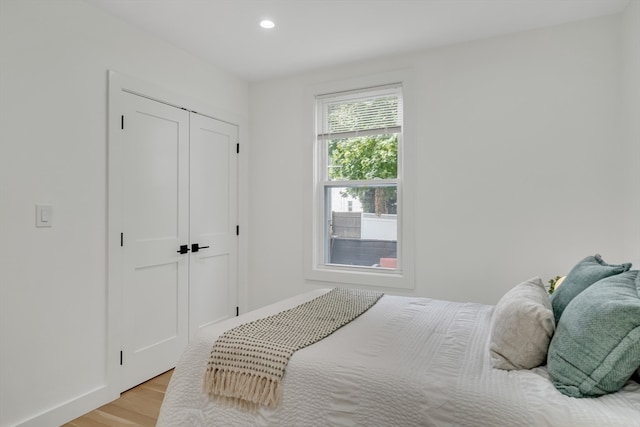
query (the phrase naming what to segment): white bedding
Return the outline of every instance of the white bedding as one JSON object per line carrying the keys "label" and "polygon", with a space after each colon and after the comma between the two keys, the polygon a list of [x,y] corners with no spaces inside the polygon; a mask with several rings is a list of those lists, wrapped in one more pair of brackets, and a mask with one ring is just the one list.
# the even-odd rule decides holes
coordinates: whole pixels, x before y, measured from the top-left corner
{"label": "white bedding", "polygon": [[387,295],[361,316],[323,340],[295,353],[289,363],[283,381],[283,402],[277,409],[262,408],[254,412],[242,411],[211,400],[202,392],[204,374],[211,347],[217,336],[237,325],[276,313],[316,297],[327,290],[317,290],[292,298],[209,327],[190,343],[174,372],[162,406],[158,423],[159,427],[220,426],[276,426],[280,427],[333,426],[493,426],[623,427],[640,426],[640,385],[630,380],[621,392],[594,399],[575,399],[560,394],[551,383],[544,367],[526,371],[504,371],[491,368],[487,343],[493,306]]}

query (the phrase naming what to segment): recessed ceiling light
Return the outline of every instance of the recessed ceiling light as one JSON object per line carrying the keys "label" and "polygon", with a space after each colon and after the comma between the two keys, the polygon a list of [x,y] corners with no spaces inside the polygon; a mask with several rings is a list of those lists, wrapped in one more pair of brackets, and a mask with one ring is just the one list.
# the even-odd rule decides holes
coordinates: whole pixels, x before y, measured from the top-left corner
{"label": "recessed ceiling light", "polygon": [[275,27],[275,23],[272,21],[267,19],[260,21],[260,26],[263,28],[267,29],[271,29]]}

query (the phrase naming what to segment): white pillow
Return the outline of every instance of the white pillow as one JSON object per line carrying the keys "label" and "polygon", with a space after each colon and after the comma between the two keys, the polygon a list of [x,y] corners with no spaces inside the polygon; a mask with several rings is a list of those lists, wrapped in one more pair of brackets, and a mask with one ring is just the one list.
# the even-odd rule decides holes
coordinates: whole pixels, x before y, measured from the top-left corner
{"label": "white pillow", "polygon": [[507,370],[532,369],[545,363],[550,342],[555,330],[555,322],[549,296],[541,279],[537,277],[517,285],[505,294],[496,305],[491,322],[490,343],[489,347],[492,367]]}

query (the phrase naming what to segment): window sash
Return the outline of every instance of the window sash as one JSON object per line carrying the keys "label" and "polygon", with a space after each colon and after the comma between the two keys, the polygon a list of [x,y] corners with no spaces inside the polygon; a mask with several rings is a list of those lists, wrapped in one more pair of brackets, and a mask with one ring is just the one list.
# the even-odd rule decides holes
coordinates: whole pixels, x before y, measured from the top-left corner
{"label": "window sash", "polygon": [[326,187],[371,187],[373,188],[378,187],[382,187],[399,186],[400,180],[396,178],[390,179],[384,179],[362,180],[342,180],[324,181],[320,181],[321,186]]}
{"label": "window sash", "polygon": [[329,133],[322,133],[317,135],[319,141],[338,139],[350,138],[355,137],[370,136],[390,134],[401,134],[402,130],[402,126],[391,126],[393,127],[375,128],[376,129],[358,130],[341,132]]}
{"label": "window sash", "polygon": [[[383,276],[393,276],[395,280],[403,277],[403,242],[402,173],[402,143],[403,137],[402,84],[394,84],[385,86],[316,96],[316,150],[317,168],[315,176],[316,186],[315,226],[313,270],[344,274],[353,277],[354,283],[360,283],[360,279],[356,280],[354,275],[364,275],[362,281],[364,277]],[[331,219],[331,208],[327,200],[327,192],[332,188],[347,187],[390,187],[395,186],[397,190],[396,237],[396,251],[397,263],[396,268],[391,268],[330,263],[328,255],[328,243],[330,239],[327,219]],[[328,173],[330,162],[328,148],[329,140],[365,136],[398,134],[398,177],[390,179],[354,180],[329,180]],[[393,126],[330,132],[327,125],[328,117],[328,105],[343,102],[355,102],[390,96],[397,97],[398,112],[396,121]]]}
{"label": "window sash", "polygon": [[[396,179],[391,179],[377,180],[339,181],[325,181],[319,182],[319,206],[322,207],[322,212],[318,231],[320,234],[318,241],[318,258],[315,262],[317,267],[331,269],[345,269],[355,271],[370,271],[378,273],[398,273],[402,271],[402,224],[401,193],[400,180]],[[331,190],[337,188],[388,188],[391,187],[396,187],[396,214],[386,214],[395,216],[396,225],[395,228],[396,237],[395,241],[397,265],[396,268],[391,268],[375,267],[371,265],[359,265],[335,263],[331,262],[330,242],[332,237],[330,230],[331,226],[332,214],[331,200],[329,195]],[[362,214],[372,214],[372,212],[362,212]],[[368,240],[366,238],[358,240]]]}

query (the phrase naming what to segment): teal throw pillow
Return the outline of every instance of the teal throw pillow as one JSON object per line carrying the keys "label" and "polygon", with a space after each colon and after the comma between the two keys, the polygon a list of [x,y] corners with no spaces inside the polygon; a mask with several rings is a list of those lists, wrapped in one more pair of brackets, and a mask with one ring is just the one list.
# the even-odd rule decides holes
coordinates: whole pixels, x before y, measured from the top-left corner
{"label": "teal throw pillow", "polygon": [[574,298],[564,311],[550,344],[547,361],[548,372],[555,387],[563,394],[573,397],[595,397],[615,392],[621,388],[640,366],[640,275],[638,270],[634,270],[606,278],[594,284]]}
{"label": "teal throw pillow", "polygon": [[610,276],[622,273],[629,270],[632,264],[628,263],[616,265],[607,264],[598,253],[597,255],[587,257],[574,266],[562,283],[562,285],[555,290],[551,297],[551,302],[556,324],[558,323],[563,312],[572,299],[593,284],[602,279]]}

